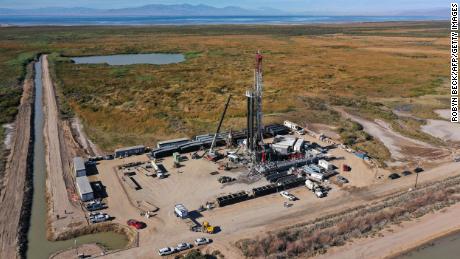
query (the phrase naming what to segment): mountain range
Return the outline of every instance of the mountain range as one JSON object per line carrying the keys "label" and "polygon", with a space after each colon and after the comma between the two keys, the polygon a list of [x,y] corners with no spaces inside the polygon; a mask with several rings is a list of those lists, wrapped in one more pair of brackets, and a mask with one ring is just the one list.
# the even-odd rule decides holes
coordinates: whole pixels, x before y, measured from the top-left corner
{"label": "mountain range", "polygon": [[16,9],[0,8],[0,16],[54,16],[58,17],[63,16],[88,17],[104,17],[115,16],[119,17],[138,16],[176,17],[181,16],[279,16],[302,15],[324,15],[328,16],[341,15],[353,15],[357,16],[378,15],[401,16],[411,16],[450,17],[449,8],[438,8],[426,10],[396,11],[388,12],[384,14],[380,14],[375,12],[370,12],[366,14],[354,14],[328,13],[327,11],[319,12],[310,12],[306,11],[298,12],[289,12],[271,8],[247,9],[235,6],[229,6],[220,8],[207,5],[176,4],[172,5],[156,4],[151,4],[137,7],[114,9],[98,9],[82,7],[65,8],[61,7],[53,7],[30,9]]}
{"label": "mountain range", "polygon": [[4,16],[9,15],[38,16],[256,16],[279,15],[289,15],[289,13],[279,10],[270,8],[254,10],[246,9],[234,6],[229,6],[221,8],[204,5],[177,4],[173,5],[152,4],[138,7],[114,9],[96,9],[80,7],[70,8],[53,7],[32,9],[14,9],[0,8],[0,15]]}

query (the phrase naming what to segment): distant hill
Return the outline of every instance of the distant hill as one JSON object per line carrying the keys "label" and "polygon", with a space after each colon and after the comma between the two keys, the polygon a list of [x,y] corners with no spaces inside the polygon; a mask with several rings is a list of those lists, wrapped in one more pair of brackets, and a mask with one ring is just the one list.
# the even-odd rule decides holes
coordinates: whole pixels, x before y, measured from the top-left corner
{"label": "distant hill", "polygon": [[404,16],[422,16],[435,17],[450,18],[450,9],[449,7],[447,8],[438,8],[434,9],[418,10],[406,11],[397,13],[397,15]]}
{"label": "distant hill", "polygon": [[79,7],[71,8],[63,8],[55,7],[32,9],[14,9],[0,8],[0,15],[4,16],[9,15],[40,16],[251,16],[284,15],[288,15],[288,13],[275,9],[269,9],[251,10],[233,6],[229,6],[221,8],[204,5],[176,4],[174,5],[152,4],[138,7],[115,9],[96,9]]}

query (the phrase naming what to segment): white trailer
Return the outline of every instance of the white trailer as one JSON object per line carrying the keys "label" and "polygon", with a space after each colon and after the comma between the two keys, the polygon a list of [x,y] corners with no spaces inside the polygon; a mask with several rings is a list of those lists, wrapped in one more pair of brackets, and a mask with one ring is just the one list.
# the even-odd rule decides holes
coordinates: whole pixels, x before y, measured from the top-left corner
{"label": "white trailer", "polygon": [[318,187],[317,183],[314,182],[308,179],[305,181],[305,185],[309,190],[313,191],[313,190]]}
{"label": "white trailer", "polygon": [[319,160],[318,163],[319,166],[327,170],[333,170],[334,168],[333,164],[323,159],[321,160]]}
{"label": "white trailer", "polygon": [[302,152],[302,151],[304,144],[305,141],[302,139],[298,139],[295,144],[294,147],[294,151],[299,153]]}
{"label": "white trailer", "polygon": [[297,133],[300,135],[304,135],[305,134],[305,130],[301,127],[295,123],[290,121],[286,121],[288,120],[284,121],[284,126],[288,127],[288,128]]}
{"label": "white trailer", "polygon": [[321,173],[317,172],[314,172],[310,173],[309,177],[314,180],[319,181],[324,181],[325,177],[325,175]]}
{"label": "white trailer", "polygon": [[188,211],[186,207],[182,204],[176,204],[175,207],[174,211],[176,215],[177,216],[183,219],[188,217]]}

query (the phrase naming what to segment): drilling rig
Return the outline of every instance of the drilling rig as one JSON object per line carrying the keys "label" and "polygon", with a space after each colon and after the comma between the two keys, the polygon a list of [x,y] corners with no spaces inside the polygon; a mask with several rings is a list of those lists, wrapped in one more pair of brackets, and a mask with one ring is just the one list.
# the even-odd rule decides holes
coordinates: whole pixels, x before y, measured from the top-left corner
{"label": "drilling rig", "polygon": [[248,153],[249,153],[254,164],[257,164],[264,160],[264,145],[263,141],[264,127],[262,121],[263,116],[262,107],[263,80],[262,69],[262,63],[263,57],[259,51],[258,51],[255,58],[254,81],[254,86],[246,91],[247,103],[247,133],[246,144]]}

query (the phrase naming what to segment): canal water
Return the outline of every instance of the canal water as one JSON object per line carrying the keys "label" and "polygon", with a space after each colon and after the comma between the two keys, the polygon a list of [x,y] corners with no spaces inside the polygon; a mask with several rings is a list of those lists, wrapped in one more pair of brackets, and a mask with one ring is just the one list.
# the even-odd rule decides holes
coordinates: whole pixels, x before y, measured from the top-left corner
{"label": "canal water", "polygon": [[28,259],[45,259],[55,252],[73,247],[75,243],[79,244],[90,243],[98,243],[110,250],[123,248],[127,245],[128,241],[125,235],[111,232],[100,233],[82,236],[72,240],[51,242],[47,240],[46,235],[47,230],[46,221],[47,212],[45,195],[46,189],[45,184],[46,176],[45,148],[44,144],[43,127],[44,123],[43,106],[42,77],[42,71],[41,62],[35,62],[35,95],[34,118],[34,142],[33,177],[33,198],[31,220],[28,235],[28,247],[26,255]]}
{"label": "canal water", "polygon": [[154,64],[158,65],[178,63],[185,61],[185,58],[183,54],[171,54],[155,53],[150,54],[126,54],[116,55],[96,56],[80,57],[76,57],[70,58],[77,64],[97,64],[106,63],[110,65],[121,65],[144,64]]}
{"label": "canal water", "polygon": [[451,259],[460,258],[460,233],[456,233],[451,235],[437,239],[426,244],[406,254],[396,258],[397,259],[431,259],[435,258],[444,259]]}

